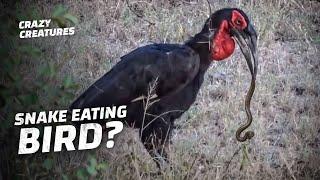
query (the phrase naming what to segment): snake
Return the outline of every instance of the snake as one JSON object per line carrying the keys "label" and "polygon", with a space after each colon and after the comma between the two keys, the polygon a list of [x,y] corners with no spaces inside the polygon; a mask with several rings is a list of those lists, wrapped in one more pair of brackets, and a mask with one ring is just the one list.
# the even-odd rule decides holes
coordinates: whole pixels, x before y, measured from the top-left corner
{"label": "snake", "polygon": [[[251,49],[248,44],[250,44],[244,39],[240,37],[242,36],[241,35],[238,31],[234,31],[236,36],[241,38],[235,38],[237,39],[238,44],[246,45],[246,48],[244,48],[240,45],[240,49],[245,57],[249,69],[251,74],[251,81],[250,86],[245,98],[245,110],[247,117],[247,122],[239,127],[236,132],[236,139],[240,142],[246,142],[244,141],[249,140],[253,137],[254,137],[254,133],[253,131],[249,131],[245,132],[244,136],[241,136],[241,133],[245,130],[251,125],[252,121],[252,114],[250,109],[250,105],[252,97],[253,96],[256,84],[256,77],[257,73],[258,63],[255,50],[250,52],[249,54],[248,50]],[[253,64],[252,62],[253,59]]]}
{"label": "snake", "polygon": [[245,100],[245,109],[247,117],[247,122],[239,127],[236,132],[236,138],[239,142],[243,142],[250,139],[254,136],[254,132],[253,131],[249,131],[245,132],[244,136],[241,136],[241,133],[251,125],[252,121],[252,114],[250,108],[250,104],[252,97],[254,93],[255,87],[255,78],[253,75],[252,77],[249,90],[248,91]]}

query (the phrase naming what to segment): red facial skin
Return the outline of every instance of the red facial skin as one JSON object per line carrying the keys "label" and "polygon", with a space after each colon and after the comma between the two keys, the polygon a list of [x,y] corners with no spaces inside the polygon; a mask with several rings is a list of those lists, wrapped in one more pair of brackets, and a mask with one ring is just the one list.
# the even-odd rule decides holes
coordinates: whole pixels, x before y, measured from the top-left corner
{"label": "red facial skin", "polygon": [[233,38],[231,38],[230,33],[229,26],[227,20],[224,20],[221,24],[218,31],[215,35],[211,44],[213,45],[213,48],[211,50],[211,58],[214,60],[219,61],[225,59],[231,55],[234,51],[235,47],[235,42]]}
{"label": "red facial skin", "polygon": [[244,18],[238,11],[234,10],[232,14],[231,22],[229,24],[227,20],[223,20],[220,26],[211,43],[213,47],[211,50],[211,58],[214,60],[219,61],[228,58],[234,52],[235,46],[235,40],[231,37],[230,32],[230,28],[233,27],[231,28],[243,29],[247,27],[247,23]]}

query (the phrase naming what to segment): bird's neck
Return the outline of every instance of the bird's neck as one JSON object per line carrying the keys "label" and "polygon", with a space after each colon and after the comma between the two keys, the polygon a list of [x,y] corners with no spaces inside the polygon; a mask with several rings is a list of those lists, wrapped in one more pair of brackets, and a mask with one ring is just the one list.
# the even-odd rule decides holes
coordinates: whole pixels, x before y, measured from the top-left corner
{"label": "bird's neck", "polygon": [[212,62],[210,56],[210,41],[207,35],[202,32],[201,32],[197,34],[192,38],[184,44],[190,47],[196,52],[199,54],[200,60],[201,61],[200,68],[201,71],[206,71],[211,63]]}

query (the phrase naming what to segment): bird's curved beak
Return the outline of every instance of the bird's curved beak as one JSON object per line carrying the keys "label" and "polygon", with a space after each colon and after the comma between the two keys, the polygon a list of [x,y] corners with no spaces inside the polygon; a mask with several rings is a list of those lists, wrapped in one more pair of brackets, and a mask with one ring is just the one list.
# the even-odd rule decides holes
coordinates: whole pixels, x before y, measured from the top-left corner
{"label": "bird's curved beak", "polygon": [[257,57],[256,59],[257,39],[257,34],[254,28],[250,23],[247,28],[243,30],[239,30],[235,28],[232,28],[231,30],[232,36],[233,34],[235,38],[246,60],[251,74],[253,79],[255,80],[257,72],[258,64]]}

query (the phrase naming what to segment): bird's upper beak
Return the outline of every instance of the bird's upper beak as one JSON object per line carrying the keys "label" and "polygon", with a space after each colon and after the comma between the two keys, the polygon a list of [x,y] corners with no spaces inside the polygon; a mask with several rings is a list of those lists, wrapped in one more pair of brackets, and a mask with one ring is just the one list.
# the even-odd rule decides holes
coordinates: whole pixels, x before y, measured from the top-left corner
{"label": "bird's upper beak", "polygon": [[239,30],[235,28],[233,28],[232,27],[231,32],[234,36],[246,60],[251,74],[255,81],[258,65],[257,57],[256,59],[257,39],[257,34],[255,30],[251,24],[249,24],[248,27],[243,30]]}

